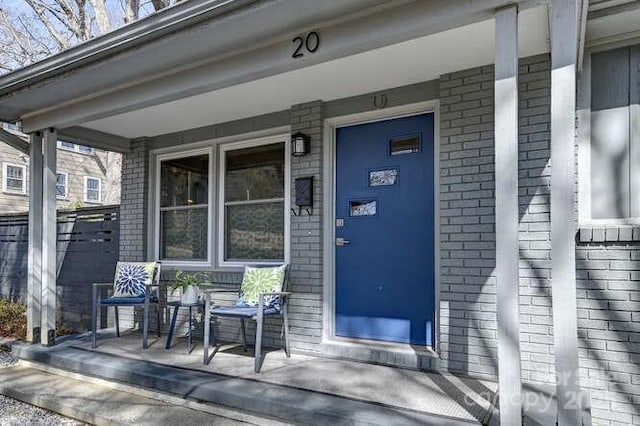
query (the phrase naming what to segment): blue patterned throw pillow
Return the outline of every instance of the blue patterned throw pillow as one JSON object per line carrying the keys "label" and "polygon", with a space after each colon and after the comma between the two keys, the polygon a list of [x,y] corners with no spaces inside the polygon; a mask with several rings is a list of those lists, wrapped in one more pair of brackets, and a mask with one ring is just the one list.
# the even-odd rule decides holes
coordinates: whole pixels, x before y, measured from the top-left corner
{"label": "blue patterned throw pillow", "polygon": [[156,268],[156,262],[151,262],[147,263],[143,262],[117,262],[116,271],[114,282],[114,292],[113,297],[142,297],[145,295],[146,285],[152,284],[154,272]]}
{"label": "blue patterned throw pillow", "polygon": [[[241,286],[240,298],[238,299],[237,306],[244,307],[256,307],[258,304],[259,293],[263,293],[278,292],[282,291],[285,275],[286,265],[282,265],[275,267],[259,267],[245,266],[245,269]],[[276,296],[265,297],[265,308],[280,308],[279,304],[280,298]]]}

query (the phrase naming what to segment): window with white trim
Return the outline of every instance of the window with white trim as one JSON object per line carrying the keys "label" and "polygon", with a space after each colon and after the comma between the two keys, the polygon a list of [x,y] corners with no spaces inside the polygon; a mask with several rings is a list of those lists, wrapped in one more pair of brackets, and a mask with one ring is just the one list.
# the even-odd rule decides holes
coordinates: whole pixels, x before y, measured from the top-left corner
{"label": "window with white trim", "polygon": [[640,138],[640,44],[590,54],[590,81],[586,85],[589,95],[587,104],[590,108],[589,129],[581,144],[581,177],[580,188],[581,206],[580,217],[582,222],[603,223],[624,223],[640,221]]}
{"label": "window with white trim", "polygon": [[90,203],[101,203],[101,180],[100,178],[85,176],[85,197],[84,201]]}
{"label": "window with white trim", "polygon": [[290,196],[287,183],[290,178],[288,135],[282,135],[234,142],[197,144],[201,147],[174,153],[170,150],[154,154],[153,191],[155,210],[152,223],[154,258],[174,266],[238,267],[249,263],[267,264],[289,262],[289,210]]}
{"label": "window with white trim", "polygon": [[26,194],[26,166],[7,163],[3,163],[3,191],[9,193],[22,194]]}
{"label": "window with white trim", "polygon": [[203,262],[209,260],[209,187],[210,178],[209,167],[211,159],[210,151],[191,155],[169,158],[160,161],[159,184],[159,259],[190,262],[197,261]]}
{"label": "window with white trim", "polygon": [[56,172],[56,197],[62,199],[68,199],[68,174],[65,172]]}
{"label": "window with white trim", "polygon": [[285,256],[285,142],[277,142],[268,144],[232,145],[221,147],[221,199],[219,215],[220,231],[220,248],[219,263],[273,262],[284,262]]}

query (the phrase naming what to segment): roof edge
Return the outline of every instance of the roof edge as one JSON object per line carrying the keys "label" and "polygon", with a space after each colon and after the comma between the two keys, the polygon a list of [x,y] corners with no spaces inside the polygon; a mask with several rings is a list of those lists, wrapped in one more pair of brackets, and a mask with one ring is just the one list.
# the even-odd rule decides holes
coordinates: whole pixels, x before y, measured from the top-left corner
{"label": "roof edge", "polygon": [[259,0],[190,0],[175,5],[152,14],[146,17],[75,46],[49,57],[11,72],[0,77],[0,96],[4,95],[67,71],[72,68],[88,64],[123,51],[132,49],[146,42],[163,37],[164,35],[184,29],[203,21],[208,20],[251,5]]}

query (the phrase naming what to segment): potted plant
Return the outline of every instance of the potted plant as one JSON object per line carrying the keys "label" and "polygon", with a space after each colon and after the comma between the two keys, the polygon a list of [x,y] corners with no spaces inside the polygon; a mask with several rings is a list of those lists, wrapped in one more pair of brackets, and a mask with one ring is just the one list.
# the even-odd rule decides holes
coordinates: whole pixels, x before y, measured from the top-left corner
{"label": "potted plant", "polygon": [[180,299],[182,304],[197,304],[198,296],[197,283],[198,285],[200,273],[186,273],[181,270],[177,270],[175,277],[175,281],[170,289],[174,292],[179,289],[181,290]]}

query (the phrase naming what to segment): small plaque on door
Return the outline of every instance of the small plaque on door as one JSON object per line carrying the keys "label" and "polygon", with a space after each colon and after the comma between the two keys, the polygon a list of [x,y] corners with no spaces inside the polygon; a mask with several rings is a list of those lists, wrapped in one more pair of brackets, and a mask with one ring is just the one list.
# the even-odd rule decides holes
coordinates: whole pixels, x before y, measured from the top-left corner
{"label": "small plaque on door", "polygon": [[377,213],[377,200],[351,200],[350,203],[350,216],[354,217],[363,216],[375,216]]}

